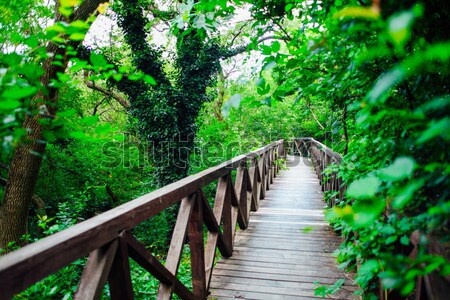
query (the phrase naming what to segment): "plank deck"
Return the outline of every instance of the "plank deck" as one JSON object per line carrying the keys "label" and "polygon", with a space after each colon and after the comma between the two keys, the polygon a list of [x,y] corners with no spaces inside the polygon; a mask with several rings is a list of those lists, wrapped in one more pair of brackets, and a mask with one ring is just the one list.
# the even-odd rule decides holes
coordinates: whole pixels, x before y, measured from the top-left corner
{"label": "plank deck", "polygon": [[[296,157],[296,162],[292,157],[288,157],[288,169],[280,172],[266,193],[266,198],[260,201],[260,206],[257,212],[252,212],[248,228],[237,232],[233,256],[227,259],[223,258],[216,265],[213,272],[210,288],[210,299],[318,299],[322,298],[314,295],[314,291],[317,285],[331,285],[339,279],[345,279],[345,283],[339,292],[329,297],[333,299],[358,299],[353,294],[356,288],[349,275],[338,269],[334,258],[331,254],[339,247],[340,239],[333,231],[324,219],[323,210],[324,206],[323,195],[316,175],[310,167],[309,159]],[[311,231],[303,230],[312,227]]]}

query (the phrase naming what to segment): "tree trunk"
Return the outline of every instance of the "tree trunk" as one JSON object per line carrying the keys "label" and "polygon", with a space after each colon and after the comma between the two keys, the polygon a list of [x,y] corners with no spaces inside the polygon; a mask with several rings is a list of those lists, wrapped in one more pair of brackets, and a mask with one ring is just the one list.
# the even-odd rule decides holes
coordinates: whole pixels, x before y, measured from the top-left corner
{"label": "tree trunk", "polygon": [[217,98],[213,105],[213,108],[214,114],[218,121],[223,121],[222,109],[225,93],[225,77],[222,69],[219,70],[219,71],[217,87],[218,89],[218,93]]}
{"label": "tree trunk", "polygon": [[[56,66],[52,64],[59,53],[65,57],[65,49],[54,44],[50,44],[47,48],[47,52],[56,54],[45,61],[43,66],[44,74],[41,79],[41,83],[48,88],[48,94],[39,93],[32,101],[31,105],[31,109],[40,113],[27,117],[24,122],[23,127],[27,132],[26,140],[19,144],[15,150],[10,164],[3,202],[0,205],[0,248],[5,248],[8,252],[8,243],[15,242],[19,245],[23,245],[27,241],[20,241],[21,237],[27,233],[27,224],[28,214],[33,194],[46,145],[42,134],[45,129],[39,120],[43,118],[50,118],[54,116],[57,110],[58,90],[48,86],[52,79],[57,79],[57,73],[64,72],[67,62],[66,57],[63,62],[63,66]],[[99,4],[105,2],[105,0],[86,0],[79,6],[71,17],[69,21],[82,20],[87,20],[89,16],[96,12]],[[62,16],[57,13],[54,22],[58,22],[62,20]],[[80,42],[74,42],[70,44],[74,49],[78,46]]]}

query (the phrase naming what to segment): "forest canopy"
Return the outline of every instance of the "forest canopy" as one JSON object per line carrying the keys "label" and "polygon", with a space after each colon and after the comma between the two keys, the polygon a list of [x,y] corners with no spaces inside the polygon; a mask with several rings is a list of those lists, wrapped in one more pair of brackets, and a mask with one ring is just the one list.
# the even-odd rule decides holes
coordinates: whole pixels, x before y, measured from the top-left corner
{"label": "forest canopy", "polygon": [[[446,0],[415,1],[267,0],[158,1],[154,0],[20,0],[0,1],[0,250],[6,253],[60,231],[163,186],[276,140],[311,136],[344,156],[342,164],[329,166],[324,175],[336,170],[347,189],[345,198],[326,210],[326,218],[344,239],[336,255],[341,268],[356,273],[355,280],[364,299],[378,299],[380,292],[405,299],[415,293],[417,277],[433,273],[442,279],[450,275],[448,252],[436,253],[430,250],[436,245],[448,246],[449,199],[450,81],[450,7]],[[83,261],[78,261],[23,292],[20,297],[68,299],[73,293],[82,271]],[[160,259],[166,252],[178,207],[174,206],[135,228],[134,232]],[[143,293],[135,292],[136,297],[144,299],[156,289],[156,281],[132,266],[133,283]],[[180,275],[189,278],[189,266],[182,262]],[[318,293],[326,294],[329,289],[319,288]],[[325,201],[337,195],[326,193]],[[408,256],[415,246],[415,258]]]}

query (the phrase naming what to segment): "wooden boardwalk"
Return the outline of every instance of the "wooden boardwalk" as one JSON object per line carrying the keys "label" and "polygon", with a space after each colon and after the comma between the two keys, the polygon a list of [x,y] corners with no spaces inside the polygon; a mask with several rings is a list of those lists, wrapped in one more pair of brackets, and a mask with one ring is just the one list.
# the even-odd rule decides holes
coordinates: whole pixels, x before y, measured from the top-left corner
{"label": "wooden boardwalk", "polygon": [[355,299],[353,292],[356,288],[346,274],[338,269],[334,257],[330,254],[339,247],[340,240],[324,220],[323,211],[324,204],[323,197],[317,176],[309,166],[309,159],[296,157],[301,162],[295,162],[290,156],[289,169],[281,171],[272,184],[266,194],[266,198],[260,202],[260,206],[257,212],[252,212],[249,228],[237,232],[233,257],[226,259],[221,259],[214,268],[211,284],[211,290],[210,299],[307,299],[322,298],[314,296],[315,283],[331,285],[339,279],[346,279],[345,283],[339,292],[329,297],[335,299]]}

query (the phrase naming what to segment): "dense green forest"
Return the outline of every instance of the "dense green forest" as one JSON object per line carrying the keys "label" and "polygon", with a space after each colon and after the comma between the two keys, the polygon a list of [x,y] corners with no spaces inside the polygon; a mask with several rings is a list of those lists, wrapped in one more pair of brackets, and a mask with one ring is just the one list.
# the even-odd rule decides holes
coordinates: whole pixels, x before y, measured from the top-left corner
{"label": "dense green forest", "polygon": [[[106,0],[0,0],[0,119],[0,250],[6,253],[69,227],[163,186],[279,139],[289,141],[297,137],[313,137],[344,156],[343,162],[326,170],[325,175],[336,169],[347,187],[346,196],[335,208],[326,210],[326,218],[344,238],[336,257],[342,269],[356,273],[357,292],[365,299],[378,299],[379,290],[393,291],[389,299],[408,299],[414,295],[417,277],[435,272],[440,277],[450,276],[450,264],[447,255],[428,251],[436,243],[449,246],[450,186],[449,144],[450,136],[450,6],[447,0],[416,1],[338,0],[202,0],[198,1]],[[24,291],[17,299],[69,299],[76,289],[85,261],[80,260]],[[133,232],[160,259],[164,258],[178,207],[174,206],[135,228]],[[159,283],[146,272],[132,264],[131,269],[136,299],[152,299]],[[189,282],[189,264],[182,262],[179,277]],[[410,258],[413,237],[416,241],[416,258]],[[108,298],[108,287],[102,292]]]}

